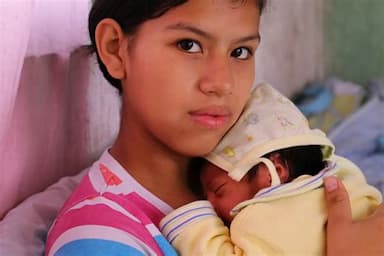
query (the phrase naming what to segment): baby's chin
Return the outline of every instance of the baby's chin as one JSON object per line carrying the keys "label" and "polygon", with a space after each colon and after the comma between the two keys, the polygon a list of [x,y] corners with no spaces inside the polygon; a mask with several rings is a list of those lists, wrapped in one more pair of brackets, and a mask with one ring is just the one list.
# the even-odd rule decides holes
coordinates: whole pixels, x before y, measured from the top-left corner
{"label": "baby's chin", "polygon": [[220,214],[220,210],[216,209],[215,208],[216,213],[218,216],[222,221],[225,225],[229,227],[233,219],[233,217],[229,214],[224,214],[222,211]]}

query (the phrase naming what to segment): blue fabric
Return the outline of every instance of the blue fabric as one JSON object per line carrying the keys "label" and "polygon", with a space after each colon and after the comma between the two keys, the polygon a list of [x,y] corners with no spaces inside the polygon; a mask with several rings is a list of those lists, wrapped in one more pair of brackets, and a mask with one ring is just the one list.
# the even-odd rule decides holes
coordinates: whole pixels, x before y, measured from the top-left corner
{"label": "blue fabric", "polygon": [[376,97],[374,97],[355,113],[340,124],[340,125],[330,132],[329,136],[335,145],[336,147],[336,154],[346,157],[352,161],[361,168],[369,183],[375,186],[384,194],[384,150],[381,150],[383,145],[384,124],[384,99],[382,99],[376,95]]}
{"label": "blue fabric", "polygon": [[384,134],[380,135],[379,135],[376,140],[376,151],[379,152],[384,152]]}
{"label": "blue fabric", "polygon": [[333,93],[329,88],[324,86],[320,84],[311,84],[305,88],[294,102],[303,114],[307,116],[318,114],[326,110],[332,103],[333,97]]}
{"label": "blue fabric", "polygon": [[115,242],[115,241],[96,239],[84,239],[80,240],[77,240],[66,244],[55,253],[55,256],[107,256],[107,255],[114,256],[128,256],[126,255],[135,256],[144,256],[144,254],[134,248],[124,244]]}
{"label": "blue fabric", "polygon": [[171,245],[165,238],[164,236],[155,236],[154,238],[160,247],[162,251],[163,251],[165,255],[170,256],[177,256],[177,253],[176,253],[174,248]]}

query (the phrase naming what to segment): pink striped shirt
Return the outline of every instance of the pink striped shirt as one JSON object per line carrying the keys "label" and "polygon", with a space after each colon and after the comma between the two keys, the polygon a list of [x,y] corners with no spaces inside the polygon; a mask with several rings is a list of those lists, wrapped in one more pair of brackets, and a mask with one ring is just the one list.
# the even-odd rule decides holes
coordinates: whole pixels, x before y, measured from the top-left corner
{"label": "pink striped shirt", "polygon": [[176,255],[175,251],[162,235],[157,228],[160,221],[165,215],[173,210],[171,207],[144,188],[106,151],[90,168],[88,173],[74,192],[64,205],[51,228],[46,245],[46,256],[56,256],[69,255],[73,256],[82,255]]}

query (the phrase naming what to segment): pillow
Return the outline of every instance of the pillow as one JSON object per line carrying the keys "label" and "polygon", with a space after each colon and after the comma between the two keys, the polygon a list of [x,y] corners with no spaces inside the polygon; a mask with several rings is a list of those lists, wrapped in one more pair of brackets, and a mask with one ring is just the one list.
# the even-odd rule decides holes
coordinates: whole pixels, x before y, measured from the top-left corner
{"label": "pillow", "polygon": [[65,201],[76,187],[86,172],[85,170],[75,176],[61,178],[57,183],[52,185],[42,192],[35,194],[28,198],[8,213],[0,223],[0,254],[4,255],[21,256],[25,255],[32,256],[40,256],[44,254],[45,241],[48,230]]}

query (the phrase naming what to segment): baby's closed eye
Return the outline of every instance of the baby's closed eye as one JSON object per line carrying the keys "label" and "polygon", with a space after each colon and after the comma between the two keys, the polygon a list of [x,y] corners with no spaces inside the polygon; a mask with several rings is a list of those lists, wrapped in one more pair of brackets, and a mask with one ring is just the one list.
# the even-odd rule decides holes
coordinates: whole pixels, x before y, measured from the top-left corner
{"label": "baby's closed eye", "polygon": [[215,195],[219,197],[224,195],[226,190],[226,183],[222,183],[215,187],[213,191]]}

